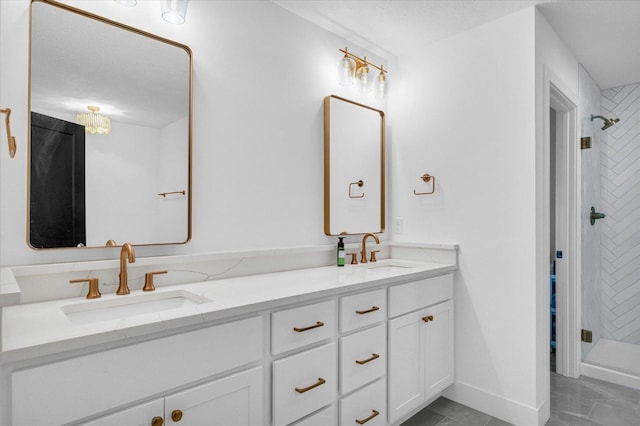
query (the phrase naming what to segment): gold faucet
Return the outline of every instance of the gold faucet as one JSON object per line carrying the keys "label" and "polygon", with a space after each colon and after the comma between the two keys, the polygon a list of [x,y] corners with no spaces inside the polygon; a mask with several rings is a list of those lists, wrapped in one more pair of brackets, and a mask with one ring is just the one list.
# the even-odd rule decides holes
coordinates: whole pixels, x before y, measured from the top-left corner
{"label": "gold faucet", "polygon": [[125,295],[130,293],[128,286],[127,261],[127,257],[130,264],[131,263],[135,263],[135,253],[133,247],[130,243],[124,243],[121,250],[120,257],[119,287],[116,293],[118,295]]}
{"label": "gold faucet", "polygon": [[379,238],[374,234],[372,233],[369,233],[365,234],[362,240],[362,244],[361,257],[360,263],[367,263],[366,242],[367,238],[369,237],[373,237],[376,243],[380,244]]}

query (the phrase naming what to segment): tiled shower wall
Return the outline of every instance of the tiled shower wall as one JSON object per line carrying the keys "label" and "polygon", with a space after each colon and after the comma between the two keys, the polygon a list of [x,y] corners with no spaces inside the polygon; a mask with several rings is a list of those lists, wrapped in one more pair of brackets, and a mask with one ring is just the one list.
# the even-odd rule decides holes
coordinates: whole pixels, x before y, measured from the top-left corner
{"label": "tiled shower wall", "polygon": [[[602,115],[606,117],[619,117],[621,122],[604,131],[598,130],[603,136],[601,155],[602,211],[607,215],[606,219],[598,222],[602,228],[601,249],[601,292],[603,337],[634,344],[640,344],[640,83],[603,90],[601,94]],[[599,124],[603,121],[595,120]]]}

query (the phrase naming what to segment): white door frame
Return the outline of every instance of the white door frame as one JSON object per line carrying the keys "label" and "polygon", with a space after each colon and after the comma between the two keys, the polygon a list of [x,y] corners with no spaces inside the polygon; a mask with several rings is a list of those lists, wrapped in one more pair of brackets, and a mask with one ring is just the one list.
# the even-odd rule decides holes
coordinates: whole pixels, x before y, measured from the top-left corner
{"label": "white door frame", "polygon": [[[580,289],[581,275],[581,182],[580,149],[577,130],[578,122],[577,104],[579,99],[545,66],[544,73],[544,95],[543,99],[544,117],[544,137],[546,182],[549,182],[550,146],[550,123],[549,117],[551,108],[557,111],[556,122],[556,192],[556,248],[563,251],[563,259],[556,259],[556,270],[560,277],[556,287],[556,373],[571,377],[578,377],[581,353],[580,340],[581,310]],[[549,210],[549,187],[546,191],[547,218]],[[547,302],[546,311],[549,318],[550,307]],[[549,230],[548,218],[545,229]]]}

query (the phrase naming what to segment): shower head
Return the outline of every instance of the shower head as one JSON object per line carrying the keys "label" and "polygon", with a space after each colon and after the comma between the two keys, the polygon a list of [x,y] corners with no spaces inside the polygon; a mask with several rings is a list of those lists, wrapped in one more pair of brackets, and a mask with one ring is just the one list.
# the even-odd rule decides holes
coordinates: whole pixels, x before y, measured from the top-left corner
{"label": "shower head", "polygon": [[600,115],[591,115],[591,121],[595,120],[593,119],[595,118],[599,118],[603,120],[604,122],[603,126],[602,126],[601,130],[605,130],[612,126],[616,123],[620,121],[620,119],[618,118],[606,118]]}

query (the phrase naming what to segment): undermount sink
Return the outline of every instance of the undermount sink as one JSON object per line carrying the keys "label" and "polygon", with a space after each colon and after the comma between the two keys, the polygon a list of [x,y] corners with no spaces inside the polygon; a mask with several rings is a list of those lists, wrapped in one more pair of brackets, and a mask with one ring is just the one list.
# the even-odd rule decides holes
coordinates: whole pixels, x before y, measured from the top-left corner
{"label": "undermount sink", "polygon": [[366,264],[362,264],[363,267],[369,270],[380,272],[397,272],[401,273],[417,267],[423,266],[420,262],[415,262],[399,259],[384,259],[374,262],[370,262]]}
{"label": "undermount sink", "polygon": [[135,294],[119,296],[113,296],[113,298],[100,300],[89,300],[62,306],[61,309],[71,322],[79,324],[85,324],[125,318],[145,314],[155,313],[192,306],[212,301],[211,300],[184,290],[173,290],[171,291]]}

